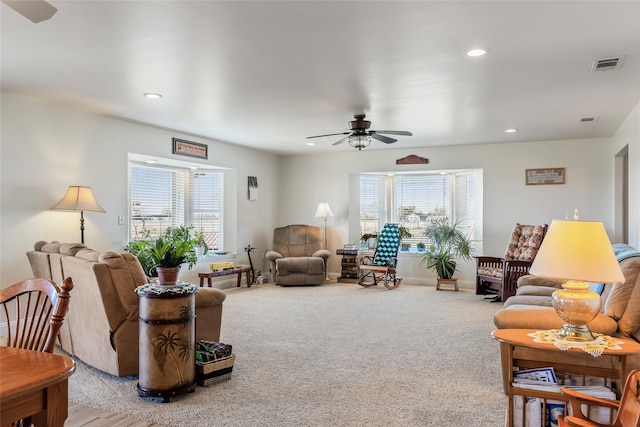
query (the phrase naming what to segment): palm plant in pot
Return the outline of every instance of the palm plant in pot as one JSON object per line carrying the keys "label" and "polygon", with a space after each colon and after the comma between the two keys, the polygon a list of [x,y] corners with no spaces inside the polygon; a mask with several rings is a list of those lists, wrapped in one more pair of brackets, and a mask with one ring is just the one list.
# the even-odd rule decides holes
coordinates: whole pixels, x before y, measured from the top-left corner
{"label": "palm plant in pot", "polygon": [[425,263],[427,268],[434,269],[437,274],[439,284],[441,280],[451,281],[458,280],[453,278],[457,266],[456,259],[470,260],[474,249],[472,240],[459,227],[458,223],[450,224],[448,218],[444,217],[435,220],[425,230],[424,235],[428,243],[422,258],[421,263]]}
{"label": "palm plant in pot", "polygon": [[181,225],[176,227],[168,227],[163,235],[155,240],[151,238],[149,230],[145,230],[142,235],[142,239],[130,242],[125,248],[126,251],[136,256],[140,262],[146,274],[151,277],[158,276],[160,283],[169,285],[177,283],[177,275],[175,280],[169,279],[165,279],[163,275],[167,268],[174,269],[176,276],[179,272],[180,266],[185,263],[191,268],[197,261],[195,250],[196,241],[191,235],[194,226],[187,226]]}
{"label": "palm plant in pot", "polygon": [[160,285],[173,286],[177,284],[178,277],[181,265],[186,262],[189,255],[193,251],[193,247],[188,241],[178,241],[166,240],[161,237],[155,240],[155,245],[151,247],[149,255],[156,268]]}

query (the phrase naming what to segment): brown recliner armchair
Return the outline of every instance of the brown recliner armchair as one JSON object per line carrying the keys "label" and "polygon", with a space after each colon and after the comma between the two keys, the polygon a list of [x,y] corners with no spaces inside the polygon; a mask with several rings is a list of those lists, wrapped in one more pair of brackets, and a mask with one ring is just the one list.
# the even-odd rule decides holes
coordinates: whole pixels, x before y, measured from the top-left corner
{"label": "brown recliner armchair", "polygon": [[324,283],[326,275],[327,261],[330,255],[329,251],[322,248],[321,232],[319,227],[304,225],[290,225],[274,229],[273,248],[265,256],[270,263],[271,281],[279,285],[319,285]]}
{"label": "brown recliner armchair", "polygon": [[477,261],[476,288],[476,295],[495,294],[494,301],[502,302],[516,293],[518,278],[528,274],[532,263],[541,245],[549,225],[526,225],[516,224],[511,234],[511,238],[506,251],[504,258],[481,256],[476,257]]}

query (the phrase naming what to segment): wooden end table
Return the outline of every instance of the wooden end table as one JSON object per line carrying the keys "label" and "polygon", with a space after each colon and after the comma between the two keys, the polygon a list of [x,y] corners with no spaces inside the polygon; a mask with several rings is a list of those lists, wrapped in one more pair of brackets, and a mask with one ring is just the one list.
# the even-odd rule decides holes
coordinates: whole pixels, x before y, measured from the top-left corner
{"label": "wooden end table", "polygon": [[197,274],[200,280],[199,284],[200,288],[204,286],[204,280],[206,277],[207,281],[208,287],[212,287],[212,278],[215,277],[227,276],[228,275],[237,274],[237,287],[241,287],[241,282],[242,274],[246,272],[246,279],[247,287],[251,287],[252,282],[251,273],[251,267],[247,265],[240,265],[226,270],[203,272]]}
{"label": "wooden end table", "polygon": [[0,346],[0,402],[0,425],[4,426],[23,418],[32,417],[45,422],[48,427],[63,427],[68,414],[68,379],[75,371],[75,362],[68,357],[61,355],[34,351],[17,348]]}
{"label": "wooden end table", "polygon": [[605,349],[601,356],[595,357],[578,348],[574,348],[564,351],[551,344],[534,342],[533,337],[527,335],[537,331],[533,329],[499,329],[492,332],[492,337],[500,342],[500,349],[502,368],[503,387],[509,401],[509,409],[507,415],[507,426],[513,426],[513,395],[538,397],[545,399],[568,401],[565,396],[558,393],[513,387],[514,372],[523,369],[529,369],[551,367],[559,373],[567,373],[585,376],[599,377],[614,380],[619,380],[620,384],[617,393],[618,395],[629,372],[627,365],[627,356],[640,354],[640,343],[630,339],[620,338],[614,338],[622,342],[620,350],[611,350]]}

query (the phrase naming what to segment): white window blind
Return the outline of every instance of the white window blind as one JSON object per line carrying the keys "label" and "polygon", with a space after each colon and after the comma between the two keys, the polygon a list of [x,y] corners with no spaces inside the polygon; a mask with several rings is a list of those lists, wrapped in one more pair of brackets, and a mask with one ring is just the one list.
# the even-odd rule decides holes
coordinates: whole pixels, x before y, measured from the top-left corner
{"label": "white window blind", "polygon": [[450,217],[451,204],[450,177],[446,175],[397,175],[389,178],[393,181],[392,187],[395,194],[394,217],[390,218],[390,222],[395,222],[407,228],[413,237],[409,239],[403,239],[403,243],[417,243],[423,240],[424,231],[434,218]]}
{"label": "white window blind", "polygon": [[458,222],[465,232],[473,235],[475,224],[476,201],[474,197],[475,176],[473,171],[440,174],[436,172],[422,175],[414,174],[376,175],[370,174],[360,175],[360,224],[361,234],[379,231],[386,222],[396,223],[407,228],[413,237],[409,239],[403,239],[403,243],[411,243],[414,249],[417,242],[424,242],[424,230],[434,219],[447,218],[452,222]]}
{"label": "white window blind", "polygon": [[191,170],[190,174],[189,209],[190,223],[194,225],[196,231],[202,231],[208,248],[215,250],[222,248],[223,234],[223,173],[214,171]]}
{"label": "white window blind", "polygon": [[193,169],[162,165],[149,165],[130,162],[130,241],[145,238],[145,234],[154,239],[164,234],[167,228],[183,225],[193,225],[195,231],[202,231],[208,247],[213,250],[222,250],[224,246],[223,226],[224,174],[221,170]]}
{"label": "white window blind", "polygon": [[471,240],[475,240],[474,232],[475,228],[475,205],[474,176],[472,172],[464,172],[455,175],[455,186],[454,221],[456,221],[465,234],[469,235]]}
{"label": "white window blind", "polygon": [[385,176],[373,175],[362,175],[360,178],[360,227],[361,235],[370,233],[379,232],[386,221],[386,211],[387,201],[385,188],[386,184]]}
{"label": "white window blind", "polygon": [[177,226],[185,223],[185,172],[179,169],[131,164],[130,173],[130,240],[141,239],[143,230],[148,230],[152,238],[162,235],[169,226]]}

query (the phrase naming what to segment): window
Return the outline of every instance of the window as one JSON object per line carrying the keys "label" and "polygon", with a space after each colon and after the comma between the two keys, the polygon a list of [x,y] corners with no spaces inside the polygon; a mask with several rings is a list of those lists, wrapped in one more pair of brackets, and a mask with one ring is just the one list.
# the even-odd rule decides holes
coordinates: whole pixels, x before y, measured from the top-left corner
{"label": "window", "polygon": [[414,248],[416,243],[424,241],[423,232],[433,219],[444,217],[459,224],[474,239],[476,213],[479,201],[474,196],[477,177],[481,170],[440,173],[418,174],[396,174],[392,175],[374,174],[360,175],[360,234],[378,232],[386,222],[396,223],[407,228],[413,237],[409,239],[403,239],[403,243],[411,243]]}
{"label": "window", "polygon": [[223,212],[223,184],[224,172],[213,169],[193,169],[163,165],[154,165],[130,162],[130,229],[129,240],[136,240],[142,238],[144,233],[149,233],[151,239],[163,235],[167,228],[182,225],[193,225],[197,231],[202,231],[209,249],[222,250],[224,241]]}

